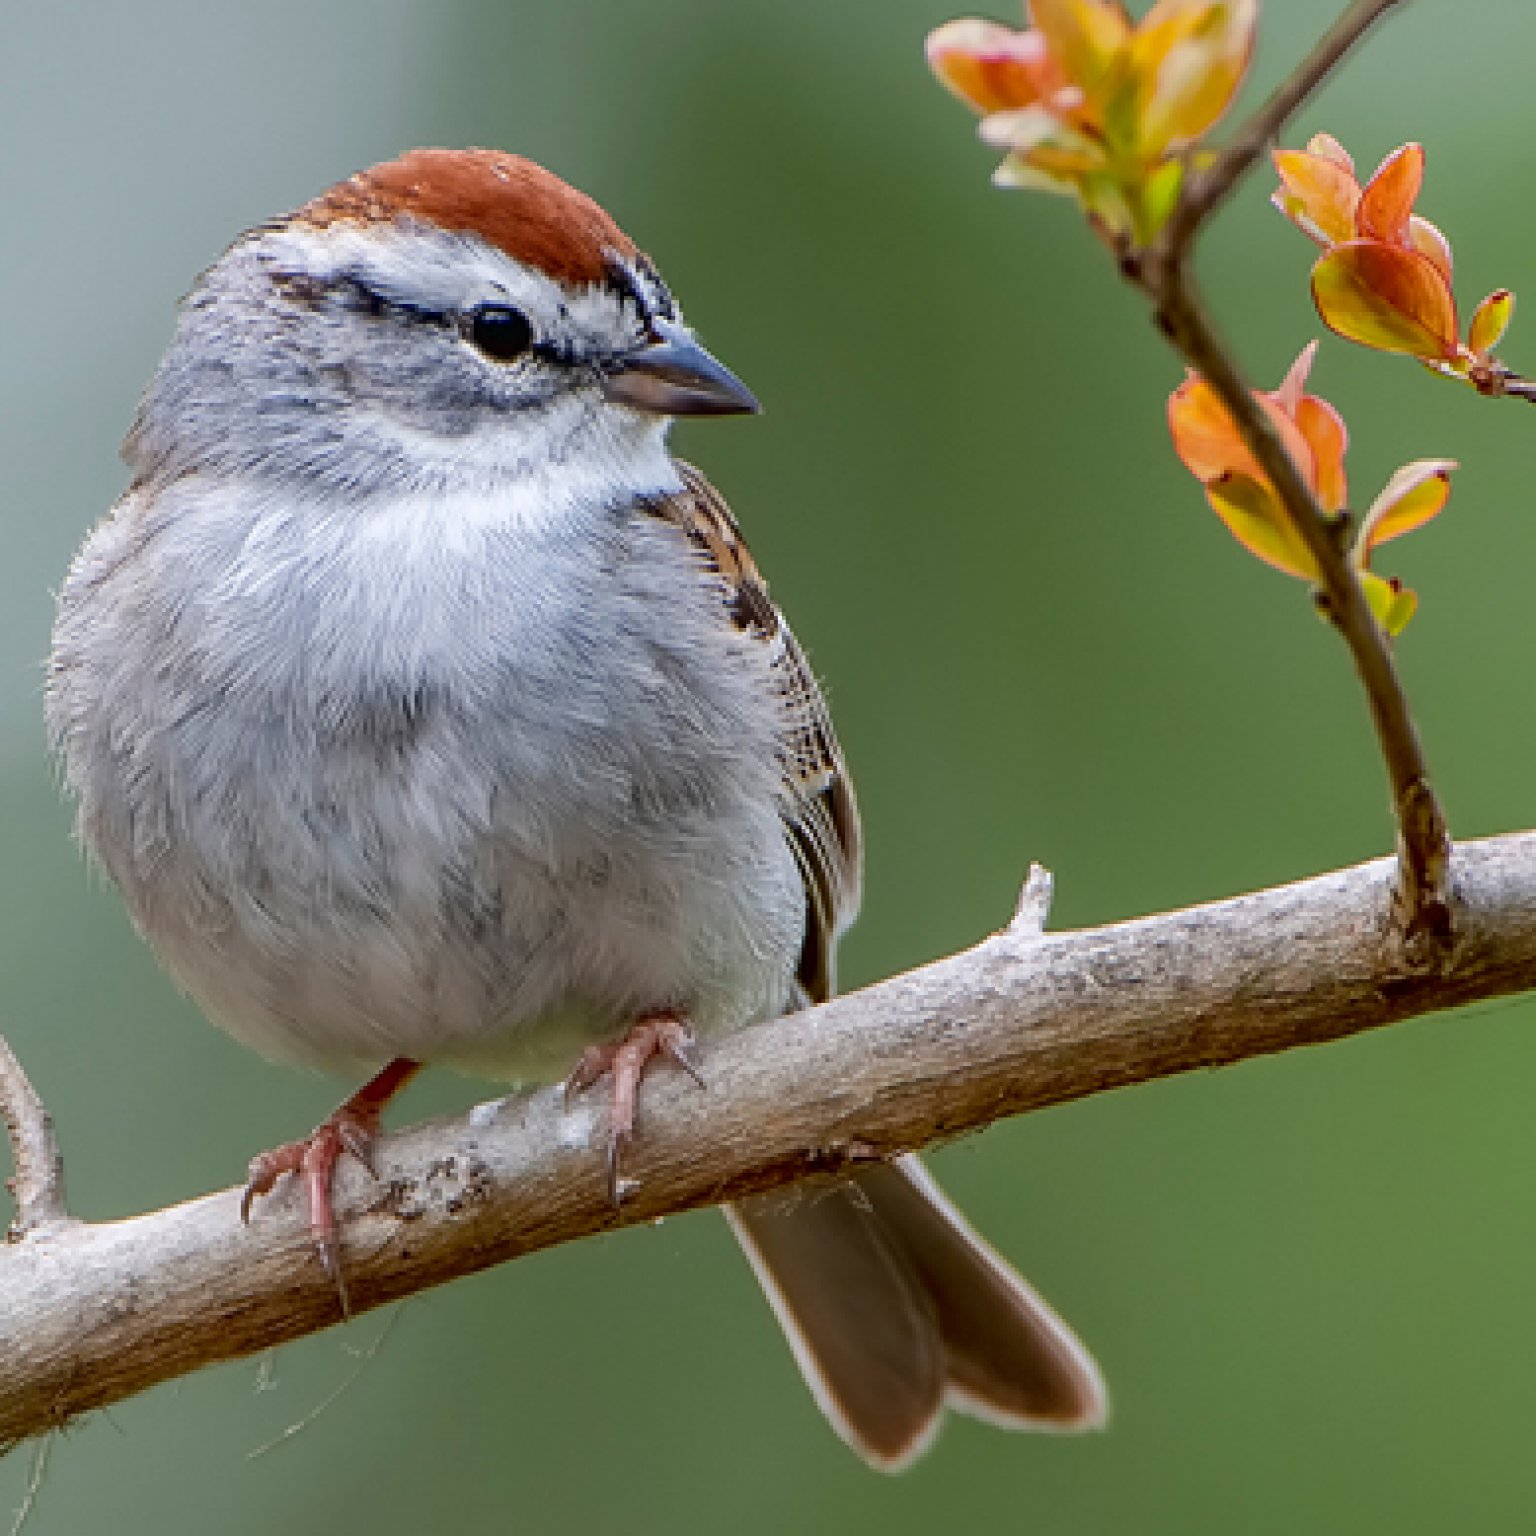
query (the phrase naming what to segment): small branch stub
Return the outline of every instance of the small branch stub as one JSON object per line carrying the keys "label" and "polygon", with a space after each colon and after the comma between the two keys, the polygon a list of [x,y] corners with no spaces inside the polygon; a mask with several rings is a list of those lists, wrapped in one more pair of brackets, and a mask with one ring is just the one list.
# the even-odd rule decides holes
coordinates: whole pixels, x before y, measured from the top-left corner
{"label": "small branch stub", "polygon": [[65,1202],[63,1165],[51,1119],[39,1096],[4,1037],[0,1035],[0,1114],[8,1132],[14,1172],[6,1184],[13,1196],[17,1212],[6,1230],[7,1242],[21,1242],[32,1230],[69,1220]]}
{"label": "small branch stub", "polygon": [[1054,882],[1052,874],[1038,863],[1032,862],[1007,931],[1012,935],[1029,938],[1037,938],[1043,935],[1048,920],[1054,892]]}

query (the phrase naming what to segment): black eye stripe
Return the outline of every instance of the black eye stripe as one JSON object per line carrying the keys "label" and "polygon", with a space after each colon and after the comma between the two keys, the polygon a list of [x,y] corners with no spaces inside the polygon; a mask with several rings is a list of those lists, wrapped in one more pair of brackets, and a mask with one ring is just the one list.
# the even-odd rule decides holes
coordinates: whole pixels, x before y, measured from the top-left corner
{"label": "black eye stripe", "polygon": [[510,305],[481,305],[464,316],[464,335],[485,356],[496,362],[512,362],[528,353],[534,346],[532,326],[523,312]]}
{"label": "black eye stripe", "polygon": [[290,301],[312,308],[339,307],[377,319],[387,319],[403,323],[440,327],[451,325],[454,318],[440,311],[411,304],[397,298],[387,297],[355,274],[343,273],[324,278],[277,268],[269,273],[273,285]]}
{"label": "black eye stripe", "polygon": [[453,329],[491,361],[509,364],[526,355],[561,368],[583,367],[599,362],[573,341],[534,337],[531,323],[520,309],[505,303],[479,305],[464,311],[445,311],[418,306],[384,294],[354,274],[342,273],[324,279],[276,268],[268,274],[273,284],[289,301],[313,308],[337,306],[377,319],[409,324]]}

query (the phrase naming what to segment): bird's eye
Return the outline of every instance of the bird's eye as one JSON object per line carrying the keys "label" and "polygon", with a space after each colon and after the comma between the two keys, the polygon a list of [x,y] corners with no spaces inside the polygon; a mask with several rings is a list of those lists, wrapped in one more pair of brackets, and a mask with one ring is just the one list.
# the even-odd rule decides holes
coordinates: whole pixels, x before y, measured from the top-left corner
{"label": "bird's eye", "polygon": [[519,309],[502,305],[485,305],[474,310],[467,317],[466,334],[473,345],[491,360],[505,363],[514,361],[530,349],[533,339],[532,328],[526,316]]}

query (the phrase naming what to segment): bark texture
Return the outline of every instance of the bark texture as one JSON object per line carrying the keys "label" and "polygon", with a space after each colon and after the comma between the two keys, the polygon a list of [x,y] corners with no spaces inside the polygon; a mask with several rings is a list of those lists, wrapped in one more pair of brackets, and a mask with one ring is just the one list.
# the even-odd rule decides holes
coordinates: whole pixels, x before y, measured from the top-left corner
{"label": "bark texture", "polygon": [[[1394,913],[1394,861],[1382,860],[1259,893],[1092,930],[1041,933],[1048,880],[1033,877],[1013,924],[969,950],[715,1045],[701,1055],[709,1089],[661,1069],[645,1085],[641,1130],[625,1168],[635,1184],[619,1211],[607,1200],[601,1094],[566,1111],[555,1089],[481,1105],[463,1118],[426,1123],[380,1143],[378,1183],[350,1164],[339,1179],[338,1203],[352,1304],[358,1312],[544,1247],[835,1170],[855,1160],[919,1147],[1019,1113],[1165,1075],[1337,1038],[1421,1014],[1536,987],[1536,832],[1459,845],[1452,861],[1453,940],[1444,948],[1405,947]],[[83,1224],[37,1208],[0,1250],[0,1448],[200,1366],[267,1348],[338,1322],[337,1296],[310,1254],[301,1205],[291,1188],[263,1200],[248,1229],[238,1221],[238,1189],[115,1223]]]}

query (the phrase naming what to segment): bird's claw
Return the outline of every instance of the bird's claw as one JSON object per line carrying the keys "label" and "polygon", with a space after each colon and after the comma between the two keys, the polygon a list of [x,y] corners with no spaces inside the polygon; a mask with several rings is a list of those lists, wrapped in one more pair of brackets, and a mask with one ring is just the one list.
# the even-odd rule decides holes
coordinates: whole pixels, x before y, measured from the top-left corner
{"label": "bird's claw", "polygon": [[609,1112],[609,1130],[606,1163],[608,1195],[616,1208],[634,1185],[622,1176],[622,1160],[634,1138],[639,1086],[651,1063],[662,1054],[686,1072],[701,1089],[707,1085],[693,1055],[694,1035],[686,1021],[671,1012],[646,1015],[635,1021],[618,1041],[587,1047],[564,1085],[565,1103],[609,1075],[612,1083]]}

